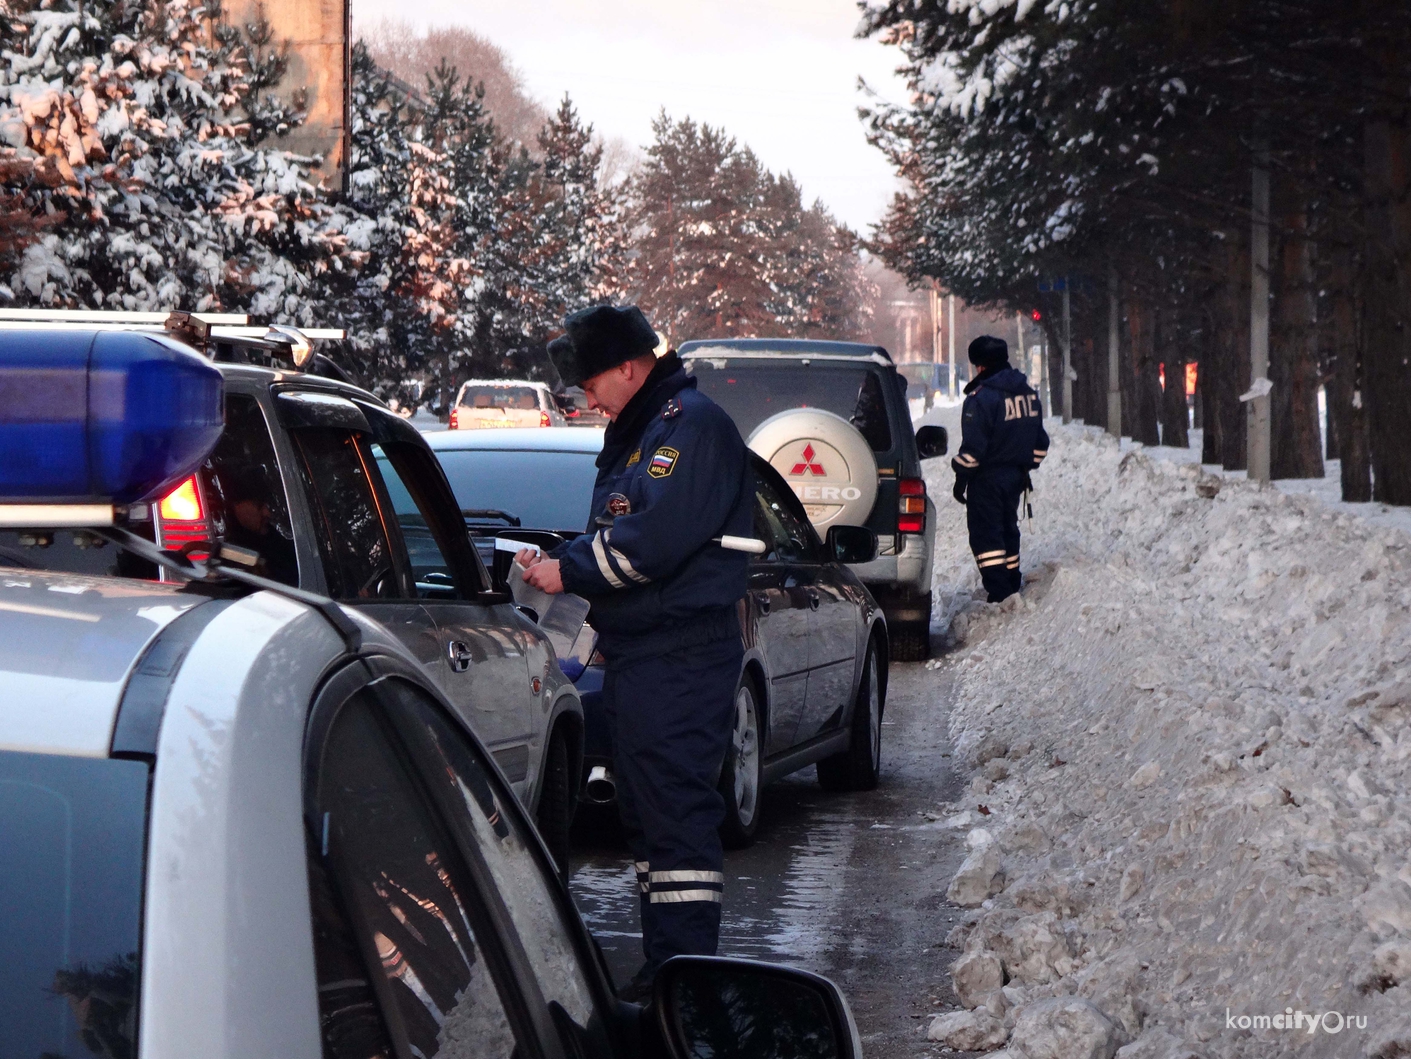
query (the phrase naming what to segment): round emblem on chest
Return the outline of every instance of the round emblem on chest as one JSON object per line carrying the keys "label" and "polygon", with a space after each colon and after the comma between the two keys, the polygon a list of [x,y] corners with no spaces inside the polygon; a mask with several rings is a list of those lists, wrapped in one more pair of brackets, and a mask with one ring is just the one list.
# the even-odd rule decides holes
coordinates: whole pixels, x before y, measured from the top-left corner
{"label": "round emblem on chest", "polygon": [[607,509],[608,513],[615,517],[628,515],[631,511],[631,503],[625,495],[618,493],[614,493],[609,496],[607,503]]}

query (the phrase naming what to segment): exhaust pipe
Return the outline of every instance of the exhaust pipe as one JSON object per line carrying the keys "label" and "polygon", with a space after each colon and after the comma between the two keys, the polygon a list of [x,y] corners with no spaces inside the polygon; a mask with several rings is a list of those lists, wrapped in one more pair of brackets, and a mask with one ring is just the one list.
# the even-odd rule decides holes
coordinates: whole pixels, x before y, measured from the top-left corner
{"label": "exhaust pipe", "polygon": [[613,802],[616,797],[616,785],[613,776],[605,766],[599,765],[591,768],[585,787],[585,796],[590,803],[602,805]]}

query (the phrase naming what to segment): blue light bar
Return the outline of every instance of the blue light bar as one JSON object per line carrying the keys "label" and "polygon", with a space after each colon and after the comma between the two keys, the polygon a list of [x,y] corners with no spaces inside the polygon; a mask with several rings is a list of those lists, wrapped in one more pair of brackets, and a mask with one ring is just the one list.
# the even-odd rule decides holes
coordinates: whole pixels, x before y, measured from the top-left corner
{"label": "blue light bar", "polygon": [[0,330],[0,503],[99,503],[127,504],[147,499],[197,469],[213,449],[223,429],[223,380],[218,370],[194,351],[162,335],[142,331],[42,329]]}

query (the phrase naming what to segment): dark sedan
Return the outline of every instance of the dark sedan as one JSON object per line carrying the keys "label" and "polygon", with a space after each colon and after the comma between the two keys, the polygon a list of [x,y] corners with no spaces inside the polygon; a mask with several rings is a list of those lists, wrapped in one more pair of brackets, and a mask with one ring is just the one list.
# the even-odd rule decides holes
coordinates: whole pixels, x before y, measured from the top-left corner
{"label": "dark sedan", "polygon": [[[737,689],[735,733],[720,783],[728,810],[721,834],[727,845],[740,847],[752,841],[759,823],[761,791],[772,781],[816,763],[820,784],[830,790],[869,790],[876,786],[880,764],[880,728],[887,682],[888,640],[881,608],[845,563],[866,562],[876,553],[876,535],[857,527],[836,527],[820,541],[795,494],[766,462],[752,455],[756,479],[755,531],[766,551],[751,560],[748,595],[741,605],[745,658]],[[509,551],[495,551],[496,537],[533,542],[546,549],[583,531],[587,523],[602,431],[576,428],[443,433],[427,437],[444,468],[487,565],[501,581],[508,571]],[[613,800],[611,750],[601,702],[602,672],[596,655],[588,628],[560,664],[580,692],[585,715],[584,798],[602,804]]]}

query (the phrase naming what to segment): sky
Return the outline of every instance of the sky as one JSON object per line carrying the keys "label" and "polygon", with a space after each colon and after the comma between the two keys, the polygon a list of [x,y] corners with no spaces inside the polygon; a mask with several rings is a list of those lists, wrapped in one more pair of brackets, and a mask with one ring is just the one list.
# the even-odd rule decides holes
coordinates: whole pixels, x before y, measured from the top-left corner
{"label": "sky", "polygon": [[584,117],[607,139],[619,137],[640,148],[651,141],[651,121],[663,107],[672,118],[688,117],[722,128],[752,148],[770,170],[793,172],[808,200],[821,199],[841,221],[862,232],[881,218],[898,183],[881,153],[867,144],[856,110],[867,99],[857,86],[859,75],[885,98],[904,100],[905,88],[893,72],[901,57],[896,50],[852,37],[860,17],[854,0],[422,0],[413,6],[398,0],[352,0],[355,24],[388,19],[410,21],[414,26],[461,25],[476,31],[507,51],[534,96],[550,107],[567,91]]}

